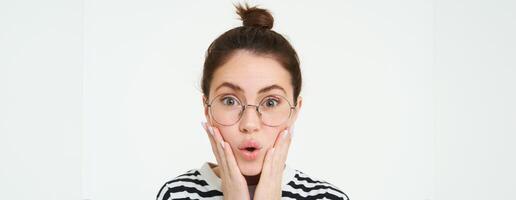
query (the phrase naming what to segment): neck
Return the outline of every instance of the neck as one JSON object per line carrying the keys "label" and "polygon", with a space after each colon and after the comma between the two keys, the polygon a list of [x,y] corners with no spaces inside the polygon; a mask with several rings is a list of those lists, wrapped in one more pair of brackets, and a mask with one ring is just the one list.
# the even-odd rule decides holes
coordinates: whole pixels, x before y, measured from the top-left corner
{"label": "neck", "polygon": [[[248,176],[244,175],[245,180],[246,178],[247,185],[257,185],[259,182],[261,174],[261,171],[259,174],[252,176]],[[219,167],[220,166],[216,166],[212,168],[212,169],[216,175],[216,176],[220,178]],[[287,165],[284,165],[284,169],[286,166]]]}
{"label": "neck", "polygon": [[258,174],[253,176],[248,176],[244,175],[245,178],[248,185],[257,185],[259,182],[261,173]]}
{"label": "neck", "polygon": [[[256,185],[258,184],[260,179],[261,173],[258,174],[253,176],[249,176],[243,175],[246,180],[248,186],[249,185]],[[216,176],[220,178],[220,175],[219,166],[216,166],[212,168],[212,169],[216,175]]]}

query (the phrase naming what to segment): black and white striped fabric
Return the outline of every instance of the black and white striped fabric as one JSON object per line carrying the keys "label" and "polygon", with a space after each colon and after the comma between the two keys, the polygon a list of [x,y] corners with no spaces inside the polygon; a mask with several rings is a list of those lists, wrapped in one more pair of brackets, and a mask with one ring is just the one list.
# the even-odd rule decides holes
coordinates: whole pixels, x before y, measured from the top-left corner
{"label": "black and white striped fabric", "polygon": [[[178,200],[176,199],[187,200],[200,199],[219,200],[223,199],[223,194],[221,190],[221,179],[216,176],[212,169],[216,165],[209,162],[205,162],[200,169],[193,169],[186,172],[165,183],[157,194],[157,200]],[[298,170],[295,170],[286,165],[282,180],[282,200],[301,199],[306,199],[310,200],[314,199],[339,200],[349,200],[348,196],[335,186],[325,181],[311,177]]]}

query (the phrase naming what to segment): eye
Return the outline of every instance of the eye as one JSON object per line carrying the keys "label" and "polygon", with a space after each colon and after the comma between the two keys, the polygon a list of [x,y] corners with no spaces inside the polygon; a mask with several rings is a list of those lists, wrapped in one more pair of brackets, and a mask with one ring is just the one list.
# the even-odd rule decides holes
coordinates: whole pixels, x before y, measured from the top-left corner
{"label": "eye", "polygon": [[239,104],[237,99],[233,97],[229,96],[225,96],[227,97],[223,97],[221,100],[223,105],[232,106],[237,105],[235,104]]}
{"label": "eye", "polygon": [[270,108],[278,106],[279,103],[280,105],[280,101],[276,99],[272,98],[269,98],[265,100],[263,104],[265,107]]}

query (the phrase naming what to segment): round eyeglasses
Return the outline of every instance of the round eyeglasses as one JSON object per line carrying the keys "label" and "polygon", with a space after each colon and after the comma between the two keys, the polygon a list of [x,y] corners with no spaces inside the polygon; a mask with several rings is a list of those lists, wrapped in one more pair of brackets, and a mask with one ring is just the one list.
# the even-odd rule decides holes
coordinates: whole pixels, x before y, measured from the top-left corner
{"label": "round eyeglasses", "polygon": [[268,126],[278,126],[287,121],[290,117],[292,112],[296,107],[291,105],[287,98],[280,95],[265,96],[258,105],[242,104],[240,100],[233,95],[225,94],[221,94],[212,99],[210,103],[205,102],[209,108],[214,121],[221,125],[228,126],[233,125],[240,120],[246,108],[250,106],[256,107],[259,116],[263,123]]}

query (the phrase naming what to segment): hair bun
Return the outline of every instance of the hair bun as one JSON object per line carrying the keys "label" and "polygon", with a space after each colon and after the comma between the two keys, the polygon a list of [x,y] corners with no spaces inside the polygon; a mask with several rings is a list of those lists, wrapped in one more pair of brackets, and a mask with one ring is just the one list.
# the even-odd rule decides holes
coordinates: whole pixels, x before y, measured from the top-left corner
{"label": "hair bun", "polygon": [[268,10],[260,8],[255,7],[257,6],[250,7],[246,2],[244,6],[243,6],[239,4],[235,6],[237,10],[236,12],[240,17],[243,22],[243,26],[252,27],[257,27],[261,28],[272,29],[274,21],[274,20],[271,14]]}

